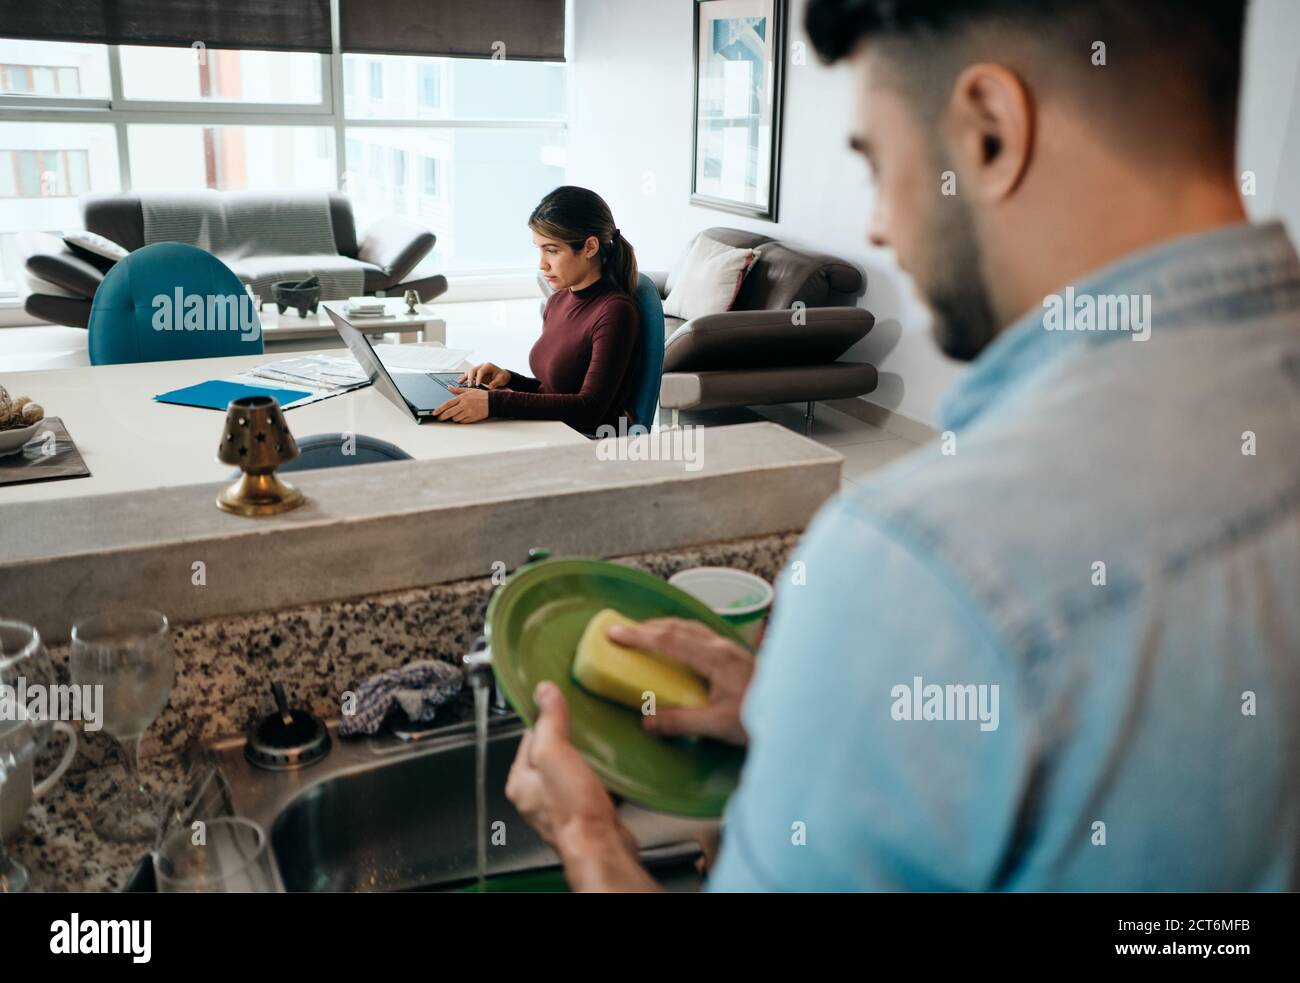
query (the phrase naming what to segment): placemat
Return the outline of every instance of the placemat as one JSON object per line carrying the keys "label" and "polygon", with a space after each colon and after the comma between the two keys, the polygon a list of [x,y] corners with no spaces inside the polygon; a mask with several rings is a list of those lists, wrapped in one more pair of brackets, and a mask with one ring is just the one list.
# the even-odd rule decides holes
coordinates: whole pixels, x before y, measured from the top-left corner
{"label": "placemat", "polygon": [[0,457],[0,486],[5,485],[86,477],[91,474],[60,418],[50,417],[42,420],[32,438],[18,451]]}

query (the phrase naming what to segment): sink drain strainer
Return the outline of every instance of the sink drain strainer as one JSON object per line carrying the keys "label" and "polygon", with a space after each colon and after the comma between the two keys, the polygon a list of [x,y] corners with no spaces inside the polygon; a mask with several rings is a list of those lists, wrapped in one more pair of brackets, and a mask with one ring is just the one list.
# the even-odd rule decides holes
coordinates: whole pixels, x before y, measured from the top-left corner
{"label": "sink drain strainer", "polygon": [[277,711],[270,713],[255,726],[247,739],[244,751],[246,759],[255,766],[270,770],[292,770],[306,766],[322,759],[328,754],[331,744],[326,726],[321,719],[308,711],[299,709],[289,710],[282,686],[274,682],[272,689],[277,705]]}

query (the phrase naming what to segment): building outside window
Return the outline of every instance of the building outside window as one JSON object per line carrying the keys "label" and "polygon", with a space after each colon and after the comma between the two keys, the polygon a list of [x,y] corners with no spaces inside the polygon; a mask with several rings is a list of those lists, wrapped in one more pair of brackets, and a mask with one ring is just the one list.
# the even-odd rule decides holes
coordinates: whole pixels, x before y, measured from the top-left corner
{"label": "building outside window", "polygon": [[[351,199],[359,233],[376,219],[394,214],[425,225],[438,236],[436,248],[424,264],[433,272],[475,273],[530,269],[534,257],[524,221],[539,197],[565,181],[566,69],[564,63],[364,54],[320,55],[308,52],[205,50],[32,41],[0,37],[0,307],[19,303],[25,288],[18,237],[27,232],[59,232],[83,227],[77,198],[85,193],[127,190],[345,190]],[[331,79],[341,73],[343,105],[333,105]]]}
{"label": "building outside window", "polygon": [[418,68],[418,80],[419,102],[421,109],[437,109],[440,103],[440,67],[435,64],[420,64]]}
{"label": "building outside window", "polygon": [[439,192],[438,167],[439,163],[436,158],[422,157],[423,179],[422,193],[426,196],[432,198],[438,197]]}
{"label": "building outside window", "polygon": [[87,150],[0,150],[0,198],[43,198],[75,196],[89,191],[89,160]]}

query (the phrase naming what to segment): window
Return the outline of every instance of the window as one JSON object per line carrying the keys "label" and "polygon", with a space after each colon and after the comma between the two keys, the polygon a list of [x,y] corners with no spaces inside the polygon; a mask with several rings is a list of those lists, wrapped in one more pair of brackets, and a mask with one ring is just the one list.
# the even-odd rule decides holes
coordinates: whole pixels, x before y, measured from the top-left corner
{"label": "window", "polygon": [[10,155],[14,158],[15,170],[17,181],[17,197],[29,198],[46,197],[42,188],[41,165],[43,155],[38,152],[26,151],[11,152]]}
{"label": "window", "polygon": [[145,124],[128,126],[129,155],[133,186],[162,190],[192,190],[199,189],[267,191],[333,189],[336,185],[332,140],[319,138],[331,132],[323,127],[253,126],[202,126]]}
{"label": "window", "polygon": [[82,227],[77,196],[89,192],[108,192],[121,190],[115,127],[109,124],[24,122],[0,121],[0,296],[16,297],[24,278],[19,238],[23,232],[45,232]]}
{"label": "window", "polygon": [[[368,63],[372,83],[369,100],[345,92],[345,116],[349,119],[416,119],[439,118],[462,119],[563,121],[566,113],[565,68],[564,64],[502,60],[384,55],[342,55],[346,71],[347,64]],[[392,85],[381,105],[382,87],[376,87],[385,72]]]}
{"label": "window", "polygon": [[0,94],[19,95],[80,96],[79,70],[75,67],[53,67],[18,65],[0,65]]}
{"label": "window", "polygon": [[[342,54],[89,44],[0,39],[0,304],[17,295],[23,272],[16,244],[20,232],[65,230],[82,226],[79,196],[91,192],[137,189],[311,190],[343,189],[352,201],[359,235],[374,221],[393,214],[428,226],[439,237],[429,272],[473,272],[531,268],[534,253],[523,221],[540,196],[565,180],[566,67],[557,63],[402,55]],[[342,106],[334,102],[334,79],[341,79]]]}
{"label": "window", "polygon": [[46,198],[76,196],[90,191],[88,157],[86,149],[67,150],[0,150],[0,197]]}
{"label": "window", "polygon": [[[543,195],[565,182],[565,129],[561,126],[398,127],[350,126],[346,138],[371,152],[381,149],[395,179],[394,151],[402,150],[403,159],[417,162],[418,195],[368,175],[350,194],[359,230],[380,217],[395,214],[426,225],[438,235],[428,266],[438,272],[515,270],[530,268],[536,256],[525,220]],[[439,194],[431,196],[426,192],[430,161],[434,164]]]}
{"label": "window", "polygon": [[197,46],[193,48],[143,47],[123,46],[119,49],[124,95],[127,99],[169,102],[255,103],[262,104],[319,104],[322,99],[322,56],[301,52],[212,50]]}
{"label": "window", "polygon": [[426,197],[437,198],[439,185],[438,176],[438,159],[429,157],[423,157],[423,183],[422,192]]}
{"label": "window", "polygon": [[440,101],[440,67],[435,64],[424,63],[417,66],[418,78],[419,105],[421,109],[437,109]]}
{"label": "window", "polygon": [[392,211],[399,213],[406,212],[406,176],[407,156],[404,150],[394,148],[390,149],[391,171]]}
{"label": "window", "polygon": [[[406,56],[343,54],[343,62],[364,75],[381,65],[388,84],[382,104],[362,94],[344,97],[348,172],[365,175],[349,188],[359,229],[380,216],[396,213],[426,225],[438,235],[435,250],[427,265],[438,271],[479,271],[528,268],[536,257],[525,224],[527,215],[545,193],[565,182],[565,68],[563,64]],[[400,148],[415,169],[398,182],[390,153]],[[444,120],[501,121],[499,126],[459,127],[437,125]],[[424,121],[429,125],[392,125],[388,123]]]}
{"label": "window", "polygon": [[0,96],[69,99],[107,99],[110,93],[107,48],[101,45],[8,39],[0,37]]}

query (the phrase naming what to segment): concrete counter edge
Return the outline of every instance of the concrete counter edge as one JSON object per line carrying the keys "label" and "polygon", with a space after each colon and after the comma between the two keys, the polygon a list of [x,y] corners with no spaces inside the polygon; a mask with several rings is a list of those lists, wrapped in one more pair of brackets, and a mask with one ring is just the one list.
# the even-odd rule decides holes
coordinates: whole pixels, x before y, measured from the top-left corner
{"label": "concrete counter edge", "polygon": [[120,605],[149,605],[167,612],[176,623],[357,596],[485,575],[516,566],[535,545],[562,554],[610,557],[803,529],[823,502],[839,490],[841,456],[773,423],[703,429],[697,470],[687,470],[683,461],[608,459],[626,441],[608,442],[599,459],[596,443],[448,459],[287,474],[308,495],[309,504],[282,516],[256,520],[221,514],[212,503],[222,483],[0,507],[0,616],[34,622],[50,642],[62,641],[79,617]]}

